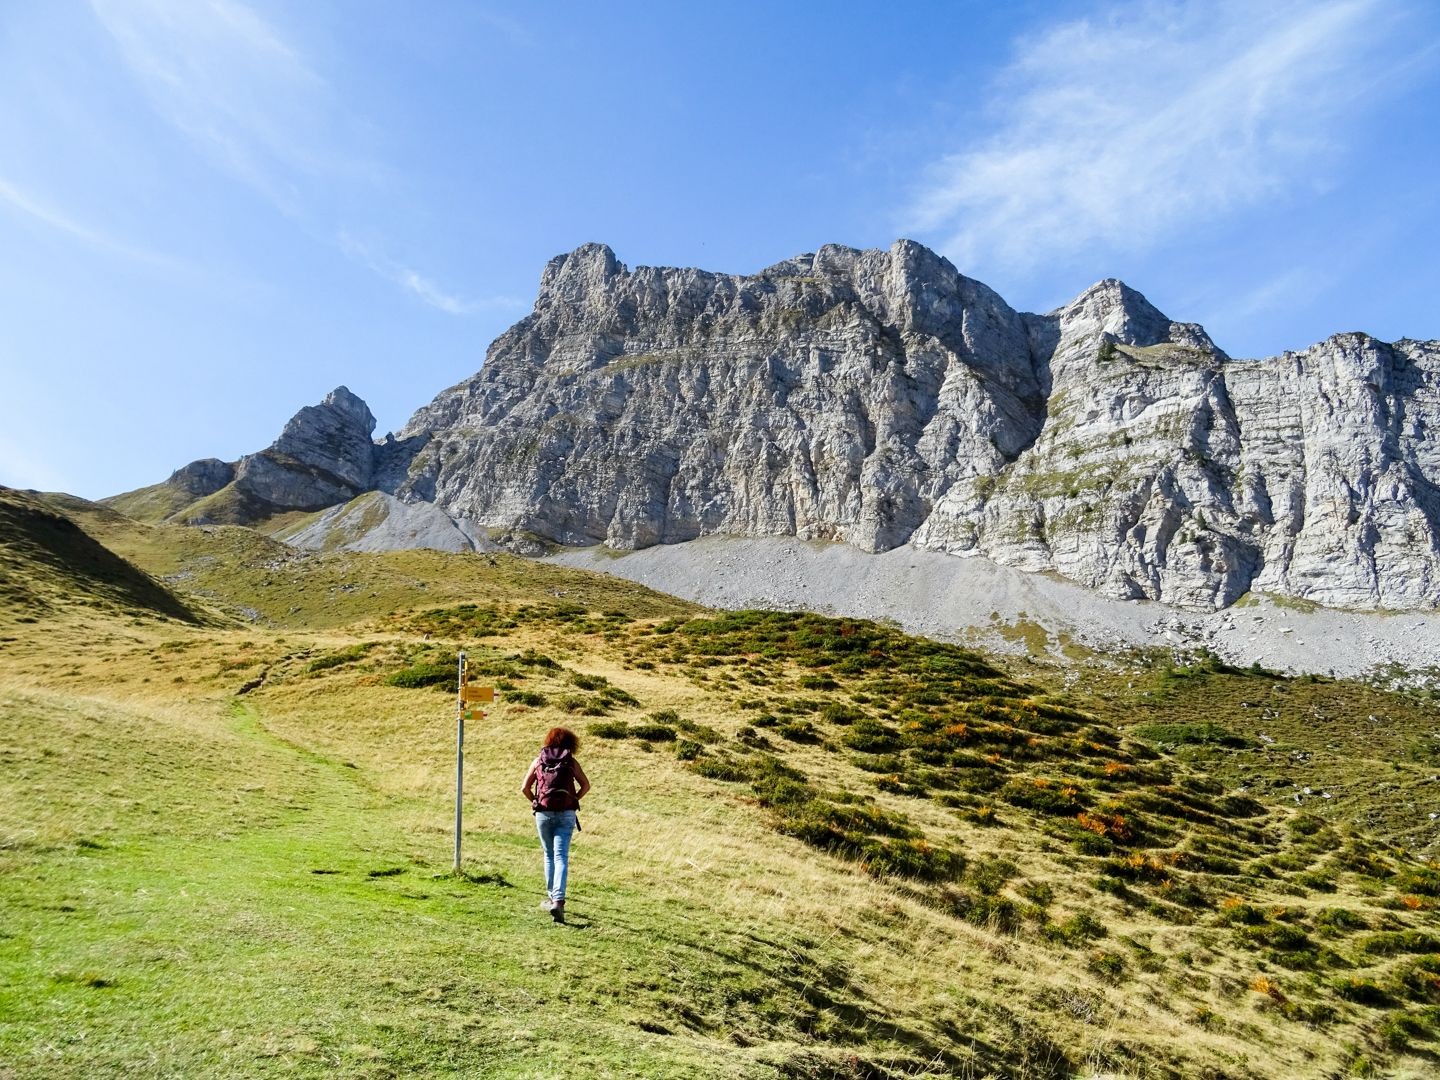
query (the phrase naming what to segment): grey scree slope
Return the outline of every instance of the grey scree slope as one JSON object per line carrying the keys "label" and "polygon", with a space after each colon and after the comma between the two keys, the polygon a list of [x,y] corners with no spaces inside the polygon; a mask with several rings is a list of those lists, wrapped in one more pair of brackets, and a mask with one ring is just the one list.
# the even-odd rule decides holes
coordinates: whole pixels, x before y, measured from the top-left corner
{"label": "grey scree slope", "polygon": [[551,556],[548,561],[603,572],[717,608],[802,610],[895,622],[914,634],[980,645],[998,652],[1023,652],[1028,647],[1004,630],[1026,621],[1046,630],[1049,655],[1065,661],[1061,635],[1104,653],[1131,647],[1171,647],[1184,655],[1201,646],[1240,666],[1256,662],[1279,671],[1357,676],[1398,665],[1411,671],[1410,682],[1433,682],[1425,668],[1440,668],[1440,625],[1426,612],[1378,614],[1322,609],[1299,612],[1264,599],[1219,611],[1186,610],[1151,601],[1111,599],[1051,575],[1024,573],[982,557],[960,558],[907,546],[871,556],[848,545],[777,538],[708,538],[625,553],[602,547],[573,549]]}

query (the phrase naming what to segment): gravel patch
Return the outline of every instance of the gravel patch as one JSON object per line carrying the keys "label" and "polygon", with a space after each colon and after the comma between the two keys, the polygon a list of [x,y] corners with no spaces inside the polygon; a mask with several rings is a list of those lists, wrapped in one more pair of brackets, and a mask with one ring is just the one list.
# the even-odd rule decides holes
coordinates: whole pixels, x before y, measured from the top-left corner
{"label": "gravel patch", "polygon": [[382,492],[370,492],[350,502],[325,511],[304,527],[283,537],[292,546],[316,550],[375,552],[414,549],[432,549],[451,552],[496,550],[496,546],[468,521],[453,518],[429,502],[406,503]]}
{"label": "gravel patch", "polygon": [[1213,614],[1179,609],[1155,602],[1111,600],[1060,578],[1008,569],[982,557],[963,558],[906,546],[873,556],[845,544],[798,541],[790,538],[711,537],[623,553],[602,546],[567,550],[545,560],[606,573],[712,607],[804,610],[895,622],[910,632],[933,638],[971,642],[996,651],[1024,651],[1014,629],[1028,623],[1044,628],[1057,657],[1062,633],[1082,645],[1105,652],[1134,647],[1208,648],[1229,662],[1288,672],[1360,676],[1398,665],[1429,681],[1426,669],[1440,669],[1440,623],[1433,612],[1374,614],[1322,609],[1302,612],[1261,597]]}

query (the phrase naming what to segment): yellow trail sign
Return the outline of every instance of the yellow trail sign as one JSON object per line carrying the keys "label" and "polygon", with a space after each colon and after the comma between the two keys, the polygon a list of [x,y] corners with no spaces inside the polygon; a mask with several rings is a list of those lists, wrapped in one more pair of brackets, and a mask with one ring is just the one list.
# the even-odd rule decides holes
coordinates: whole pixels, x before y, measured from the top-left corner
{"label": "yellow trail sign", "polygon": [[474,702],[485,703],[490,703],[494,701],[494,688],[487,686],[476,686],[464,685],[461,689],[461,701],[468,703]]}
{"label": "yellow trail sign", "polygon": [[462,709],[461,716],[465,721],[478,721],[484,717],[483,711],[476,709],[468,709]]}

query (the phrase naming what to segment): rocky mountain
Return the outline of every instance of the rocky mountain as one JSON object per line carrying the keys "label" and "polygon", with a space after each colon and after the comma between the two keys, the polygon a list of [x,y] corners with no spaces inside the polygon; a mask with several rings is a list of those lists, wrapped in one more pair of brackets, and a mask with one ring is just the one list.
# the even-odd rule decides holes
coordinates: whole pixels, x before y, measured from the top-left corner
{"label": "rocky mountain", "polygon": [[143,520],[171,520],[189,524],[250,524],[292,511],[316,511],[344,503],[375,488],[377,475],[384,475],[397,452],[405,453],[393,438],[377,445],[372,437],[377,422],[365,402],[342,385],[317,405],[301,408],[269,447],[231,464],[212,458],[198,460],[180,468],[163,483],[103,500],[106,504]]}
{"label": "rocky mountain", "polygon": [[235,465],[197,461],[160,486],[182,520],[237,520],[338,504],[370,488],[398,498],[366,511],[433,503],[465,537],[635,548],[717,534],[840,540],[872,553],[906,544],[1061,575],[1115,598],[1148,597],[1195,608],[1223,607],[1252,590],[1356,609],[1432,608],[1439,579],[1440,452],[1426,437],[1440,417],[1440,344],[1341,334],[1303,351],[1259,361],[1229,359],[1198,325],[1173,322],[1125,284],[1107,279],[1045,316],[1021,312],[923,246],[900,240],[887,251],[827,246],[749,276],[621,265],[607,247],[588,244],[547,264],[533,311],[494,342],[480,371],[419,410],[397,440],[373,445],[370,411],[344,388],[296,417],[273,446]]}

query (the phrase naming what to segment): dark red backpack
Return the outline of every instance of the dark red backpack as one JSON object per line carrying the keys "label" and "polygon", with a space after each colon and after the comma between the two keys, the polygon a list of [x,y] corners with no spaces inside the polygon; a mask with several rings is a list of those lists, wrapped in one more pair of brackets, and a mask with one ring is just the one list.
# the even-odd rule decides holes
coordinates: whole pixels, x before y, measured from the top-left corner
{"label": "dark red backpack", "polygon": [[536,810],[553,811],[577,810],[579,805],[576,789],[574,759],[568,749],[546,748],[541,753],[537,764],[533,806]]}

